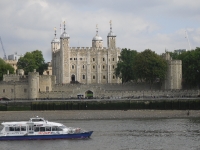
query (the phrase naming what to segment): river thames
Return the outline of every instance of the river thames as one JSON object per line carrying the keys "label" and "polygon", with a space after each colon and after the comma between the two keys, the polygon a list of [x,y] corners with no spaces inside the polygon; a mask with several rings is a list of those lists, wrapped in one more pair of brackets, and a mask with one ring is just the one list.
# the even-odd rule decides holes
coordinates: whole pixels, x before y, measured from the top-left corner
{"label": "river thames", "polygon": [[[50,121],[53,121],[63,123],[64,125],[74,127],[80,127],[85,129],[94,131],[90,139],[82,140],[47,140],[25,141],[0,141],[0,149],[3,150],[200,150],[200,118],[173,118],[169,119],[165,118],[164,119],[158,118],[143,118],[141,119],[102,119],[94,120],[96,119],[80,120],[67,120],[55,119]],[[0,120],[1,123],[4,120]]]}

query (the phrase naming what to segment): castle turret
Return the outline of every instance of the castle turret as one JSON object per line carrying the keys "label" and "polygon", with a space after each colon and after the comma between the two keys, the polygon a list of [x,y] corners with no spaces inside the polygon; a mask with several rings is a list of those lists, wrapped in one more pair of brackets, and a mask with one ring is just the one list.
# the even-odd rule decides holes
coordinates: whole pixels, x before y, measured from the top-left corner
{"label": "castle turret", "polygon": [[114,48],[112,49],[116,48],[116,36],[112,31],[112,21],[110,21],[110,32],[108,33],[107,40],[107,44],[108,48]]}
{"label": "castle turret", "polygon": [[38,98],[39,86],[39,74],[34,68],[34,72],[29,72],[28,74],[28,78],[29,92],[29,97],[27,98],[31,99],[35,99]]}
{"label": "castle turret", "polygon": [[65,31],[65,21],[64,23],[64,31],[61,35],[60,40],[60,62],[61,66],[59,75],[60,76],[60,80],[59,83],[69,83],[70,81],[70,64],[69,60],[70,56],[70,51],[69,42],[70,36]]}
{"label": "castle turret", "polygon": [[166,77],[162,85],[162,89],[167,90],[182,89],[182,61],[180,60],[172,60],[172,59],[169,53],[167,51],[166,53],[162,55],[165,60],[166,60],[168,65],[168,69],[167,72]]}
{"label": "castle turret", "polygon": [[96,33],[96,34],[92,41],[92,47],[95,48],[103,48],[103,42],[102,38],[98,35],[98,25],[96,25],[96,30],[97,28]]}
{"label": "castle turret", "polygon": [[56,62],[54,57],[54,53],[56,53],[60,48],[60,40],[56,38],[56,28],[54,28],[55,34],[54,33],[55,36],[51,43],[51,47],[52,57],[52,64],[53,68],[52,73],[54,75],[56,75],[56,69],[55,71],[56,67]]}

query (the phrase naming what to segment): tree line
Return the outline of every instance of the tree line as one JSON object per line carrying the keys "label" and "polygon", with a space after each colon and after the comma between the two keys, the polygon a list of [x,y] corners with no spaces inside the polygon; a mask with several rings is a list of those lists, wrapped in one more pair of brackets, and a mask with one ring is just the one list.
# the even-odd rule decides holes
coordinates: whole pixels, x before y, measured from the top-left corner
{"label": "tree line", "polygon": [[[36,69],[37,73],[38,71],[41,76],[45,70],[48,68],[48,64],[46,63],[45,62],[42,52],[39,50],[34,50],[36,51],[28,52],[22,57],[20,57],[17,63],[17,68],[19,69],[23,69],[26,76],[27,74],[28,76],[28,72],[33,72],[34,69]],[[5,60],[0,59],[0,81],[3,80],[3,75],[7,73],[7,70],[9,70],[10,74],[12,74],[14,73],[14,69],[13,66],[12,66],[4,61]]]}
{"label": "tree line", "polygon": [[145,82],[150,84],[151,85],[155,82],[162,81],[165,77],[167,70],[167,61],[153,51],[149,49],[147,49],[140,53],[135,50],[125,49],[127,48],[123,49],[122,48],[121,54],[119,57],[119,62],[118,60],[117,66],[115,70],[115,75],[120,78],[122,79],[122,83],[133,81],[138,82]]}
{"label": "tree line", "polygon": [[198,47],[196,47],[196,49],[189,51],[184,52],[180,54],[178,54],[174,52],[170,52],[170,54],[173,59],[182,60],[182,69],[183,85],[187,85],[189,88],[196,87],[200,88],[200,48]]}
{"label": "tree line", "polygon": [[[145,50],[142,52],[137,52],[136,50],[132,50],[128,49],[124,48],[126,49],[122,49],[117,66],[115,70],[115,75],[121,78],[123,83],[133,81],[139,82],[137,81],[145,82],[151,84],[158,81],[162,82],[164,78],[165,79],[167,71],[167,61],[162,58],[162,56],[157,54],[149,49]],[[200,49],[198,46],[196,49],[190,51],[182,52],[180,55],[176,52],[166,52],[169,53],[173,60],[182,60],[182,85],[186,87],[187,88],[192,88],[196,87],[200,88]]]}

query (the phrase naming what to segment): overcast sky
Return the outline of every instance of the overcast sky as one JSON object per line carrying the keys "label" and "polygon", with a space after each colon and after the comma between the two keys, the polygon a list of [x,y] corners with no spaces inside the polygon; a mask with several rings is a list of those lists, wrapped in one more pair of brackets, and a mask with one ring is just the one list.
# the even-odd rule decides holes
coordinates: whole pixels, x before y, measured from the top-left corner
{"label": "overcast sky", "polygon": [[[98,0],[100,1],[92,0],[0,0],[0,34],[7,56],[16,52],[19,54],[23,54],[38,49],[42,51],[46,62],[51,61],[51,42],[54,37],[54,27],[57,27],[57,37],[60,38],[60,23],[66,20],[66,31],[70,36],[70,47],[92,47],[92,39],[96,33],[96,24],[98,24],[99,34],[103,39],[104,43],[104,47],[107,47],[107,35],[110,29],[109,21],[112,20],[113,31],[117,36],[117,47],[126,48],[140,52],[146,49],[150,49],[154,51],[158,54],[164,53],[166,48],[169,52],[175,49],[190,49],[188,39],[190,42],[192,50],[200,46],[200,0]],[[0,49],[0,57],[3,58],[3,51],[1,46]],[[189,38],[186,38],[185,32],[186,30]]]}

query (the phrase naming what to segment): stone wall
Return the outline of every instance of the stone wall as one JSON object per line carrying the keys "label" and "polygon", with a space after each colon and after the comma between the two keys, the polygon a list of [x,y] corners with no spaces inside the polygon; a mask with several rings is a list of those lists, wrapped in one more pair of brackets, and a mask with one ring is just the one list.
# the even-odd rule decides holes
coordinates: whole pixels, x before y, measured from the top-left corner
{"label": "stone wall", "polygon": [[28,96],[28,89],[29,91],[28,83],[27,81],[23,82],[12,82],[14,81],[5,82],[1,81],[3,82],[0,82],[0,98],[5,97],[11,99],[26,99],[30,98]]}

